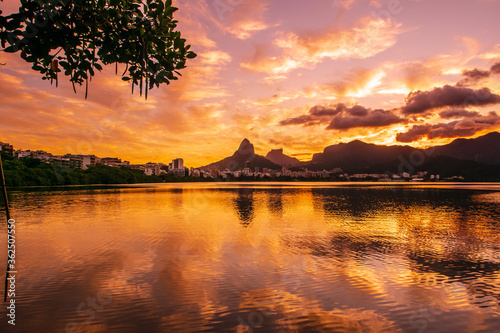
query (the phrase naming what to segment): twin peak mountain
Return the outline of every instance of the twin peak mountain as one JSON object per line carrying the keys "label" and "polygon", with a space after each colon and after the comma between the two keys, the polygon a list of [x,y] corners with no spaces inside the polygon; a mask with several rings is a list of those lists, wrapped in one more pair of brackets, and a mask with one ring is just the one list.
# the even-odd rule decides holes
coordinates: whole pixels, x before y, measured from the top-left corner
{"label": "twin peak mountain", "polygon": [[261,170],[265,168],[279,171],[283,166],[313,170],[330,170],[339,168],[348,173],[368,173],[401,172],[402,165],[414,171],[426,171],[439,173],[447,170],[451,172],[458,172],[462,169],[489,169],[484,171],[490,173],[500,172],[500,133],[493,132],[474,139],[457,139],[449,144],[425,149],[420,149],[409,146],[389,146],[370,144],[357,140],[347,143],[336,144],[326,147],[322,153],[315,153],[311,161],[302,162],[295,158],[283,154],[283,149],[270,150],[265,157],[255,153],[254,145],[245,137],[234,154],[219,161],[199,168],[206,170],[239,170],[247,167],[252,170],[257,167]]}

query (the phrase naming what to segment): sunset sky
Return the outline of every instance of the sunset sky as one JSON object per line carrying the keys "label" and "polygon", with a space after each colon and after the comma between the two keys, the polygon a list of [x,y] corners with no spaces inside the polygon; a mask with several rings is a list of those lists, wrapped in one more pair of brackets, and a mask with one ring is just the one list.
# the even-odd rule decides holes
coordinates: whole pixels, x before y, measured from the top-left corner
{"label": "sunset sky", "polygon": [[[45,81],[16,55],[0,53],[0,79],[0,141],[12,143],[16,149],[43,149],[56,154],[70,153],[117,157],[137,163],[170,161],[181,156],[188,167],[204,165],[232,154],[246,137],[255,145],[256,153],[264,155],[271,149],[284,148],[284,153],[306,161],[329,145],[356,139],[379,144],[408,144],[419,147],[447,143],[458,137],[474,137],[500,129],[500,40],[498,20],[500,0],[320,0],[308,1],[272,0],[176,0],[178,28],[199,57],[189,62],[180,80],[151,91],[146,101],[137,94],[130,95],[130,86],[115,75],[114,67],[106,68],[91,81],[88,100],[82,86],[75,95],[69,84],[62,79],[58,88]],[[5,14],[18,7],[18,0],[4,0],[0,5]]]}

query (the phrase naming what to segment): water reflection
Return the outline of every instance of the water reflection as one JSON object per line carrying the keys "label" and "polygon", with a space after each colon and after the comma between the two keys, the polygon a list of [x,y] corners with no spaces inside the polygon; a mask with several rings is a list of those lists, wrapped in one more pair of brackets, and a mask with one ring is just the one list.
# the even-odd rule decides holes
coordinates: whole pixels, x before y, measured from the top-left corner
{"label": "water reflection", "polygon": [[[290,331],[417,332],[444,332],[493,331],[500,326],[500,192],[484,189],[357,187],[302,186],[298,187],[164,185],[148,188],[126,188],[23,192],[13,193],[12,207],[19,234],[19,270],[24,276],[18,282],[19,331],[96,332],[222,332],[229,331],[282,332]],[[6,322],[1,321],[0,331],[4,331]],[[0,247],[7,245],[2,238]]]}
{"label": "water reflection", "polygon": [[254,194],[254,190],[250,188],[241,188],[235,190],[237,196],[234,200],[234,207],[241,223],[244,227],[248,227],[251,223],[254,218],[254,200],[253,196]]}
{"label": "water reflection", "polygon": [[269,192],[268,205],[268,210],[273,214],[280,217],[283,216],[283,198],[284,192],[281,188],[276,190],[270,190]]}

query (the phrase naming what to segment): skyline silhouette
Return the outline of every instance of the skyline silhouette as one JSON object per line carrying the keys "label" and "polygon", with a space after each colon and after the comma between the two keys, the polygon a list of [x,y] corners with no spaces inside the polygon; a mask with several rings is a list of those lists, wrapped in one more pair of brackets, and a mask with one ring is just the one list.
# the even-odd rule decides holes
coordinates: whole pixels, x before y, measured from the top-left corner
{"label": "skyline silhouette", "polygon": [[[234,1],[221,9],[219,1],[179,0],[174,3],[180,9],[176,14],[180,29],[198,56],[191,61],[177,84],[151,91],[147,101],[137,95],[131,96],[128,85],[115,75],[115,68],[104,67],[102,73],[93,79],[86,101],[84,88],[74,95],[70,82],[61,82],[57,88],[40,79],[18,55],[2,53],[0,91],[0,140],[18,147],[51,151],[55,154],[97,154],[101,156],[116,156],[138,163],[167,160],[173,156],[181,156],[192,165],[205,165],[230,154],[243,137],[251,139],[260,154],[283,147],[287,154],[306,161],[329,145],[356,140],[385,145],[406,143],[416,148],[446,144],[459,137],[474,138],[500,129],[498,106],[500,99],[500,42],[496,33],[499,3],[495,1],[467,2],[443,1],[323,0],[307,3],[283,1]],[[18,7],[18,0],[4,0],[1,10],[6,14]]]}

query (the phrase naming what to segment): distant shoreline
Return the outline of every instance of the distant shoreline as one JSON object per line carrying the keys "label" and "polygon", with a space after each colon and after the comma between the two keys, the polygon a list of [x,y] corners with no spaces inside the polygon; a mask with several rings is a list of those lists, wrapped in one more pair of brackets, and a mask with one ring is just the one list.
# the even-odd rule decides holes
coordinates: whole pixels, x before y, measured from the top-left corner
{"label": "distant shoreline", "polygon": [[79,185],[32,186],[12,186],[7,188],[14,192],[21,192],[35,190],[49,191],[70,190],[83,190],[116,189],[149,188],[172,187],[178,185],[181,187],[192,187],[189,185],[199,185],[195,187],[211,188],[224,187],[224,185],[237,186],[273,186],[278,187],[282,186],[289,187],[305,187],[309,186],[313,187],[344,186],[348,187],[355,186],[360,186],[369,187],[373,186],[392,187],[443,187],[457,186],[461,187],[484,186],[490,185],[499,187],[500,192],[500,182],[448,182],[444,181],[436,182],[410,182],[368,181],[274,181],[233,181],[213,182],[176,182],[154,183],[118,184],[101,184]]}

